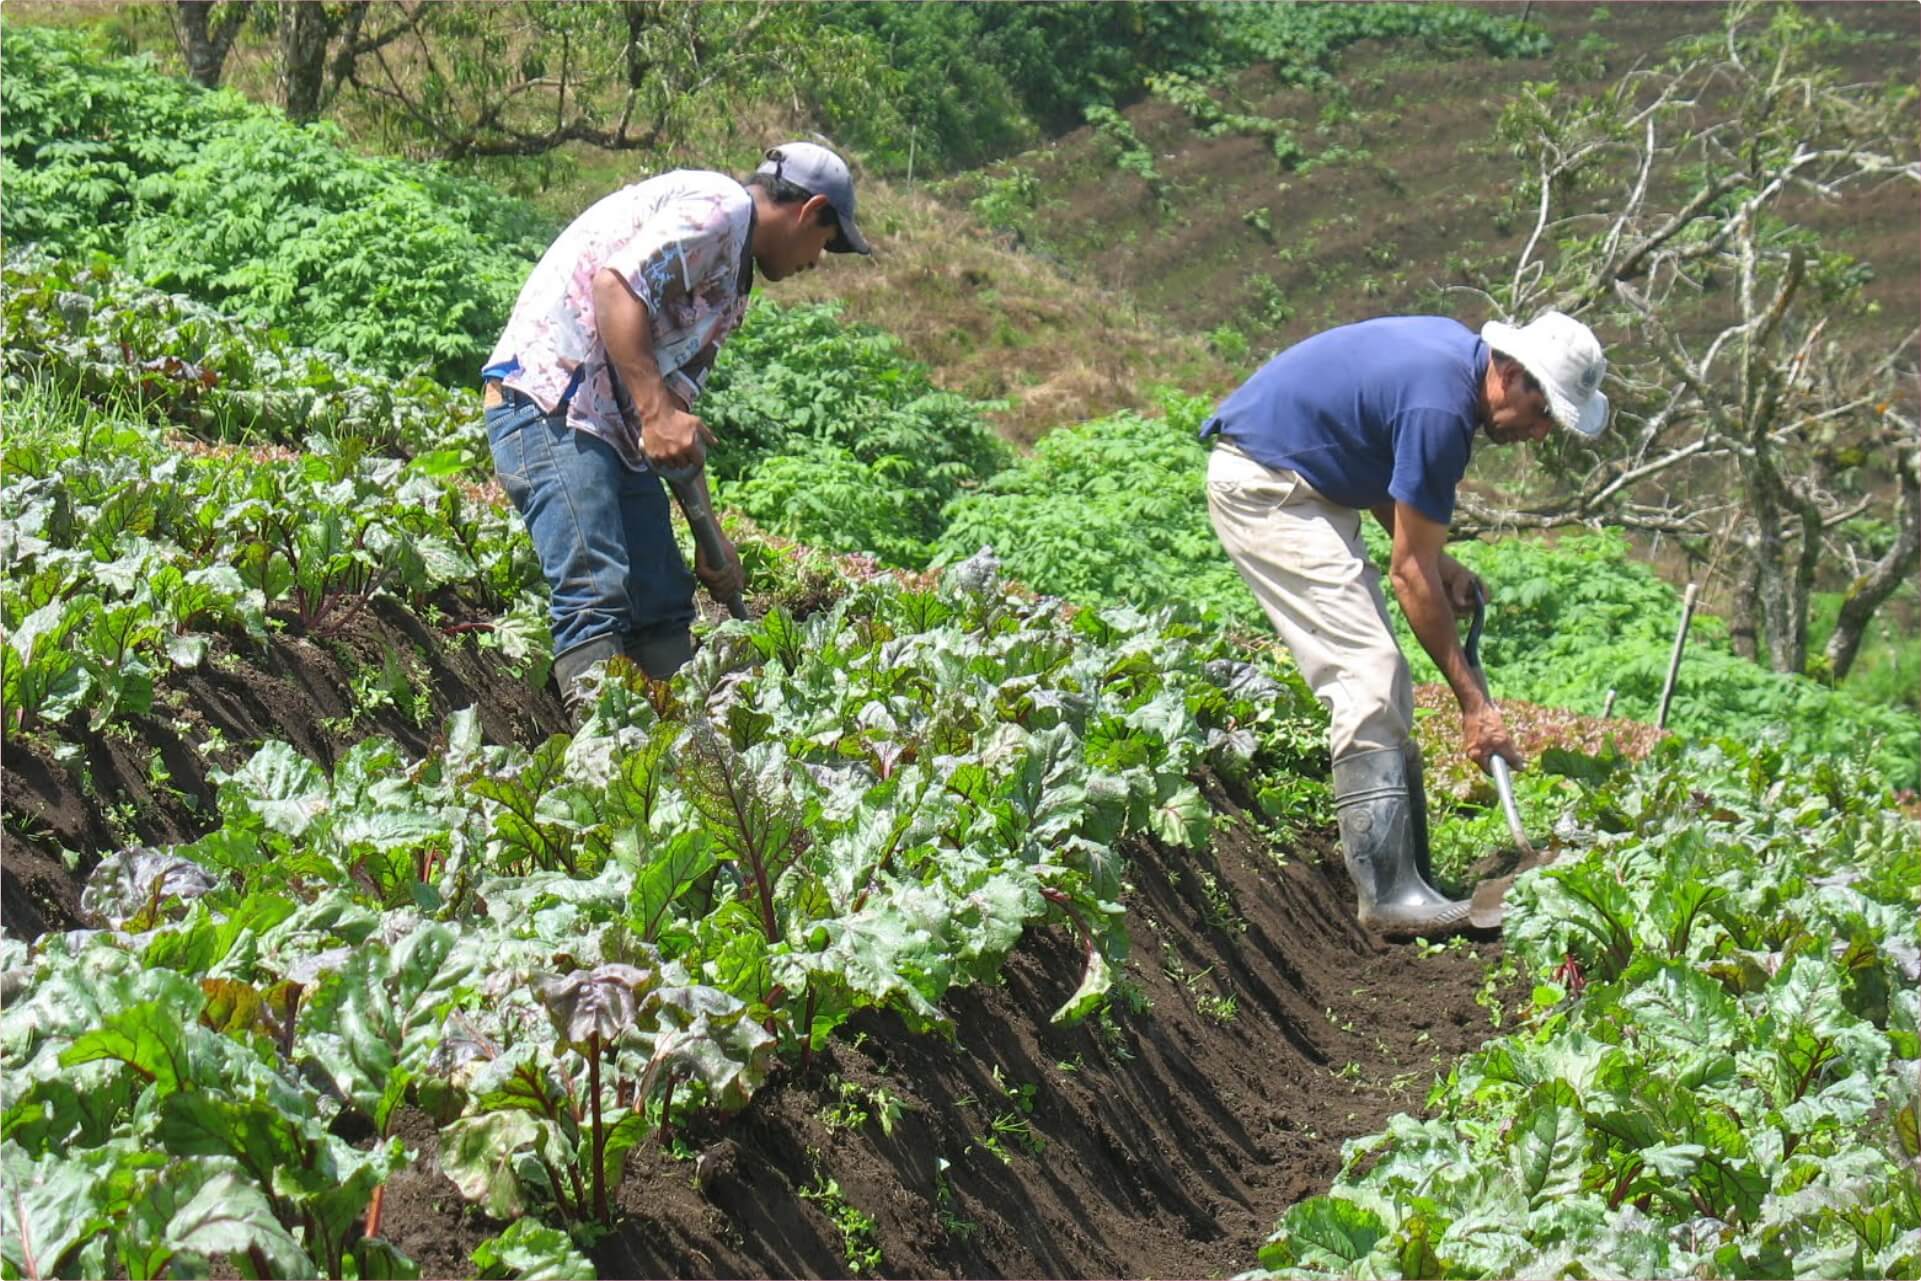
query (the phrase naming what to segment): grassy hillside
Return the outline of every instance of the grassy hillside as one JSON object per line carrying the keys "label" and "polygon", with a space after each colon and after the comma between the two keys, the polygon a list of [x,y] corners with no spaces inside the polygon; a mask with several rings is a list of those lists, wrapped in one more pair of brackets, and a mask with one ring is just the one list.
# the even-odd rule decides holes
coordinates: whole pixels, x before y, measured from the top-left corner
{"label": "grassy hillside", "polygon": [[[1114,131],[1088,126],[947,186],[949,204],[995,214],[1021,243],[1104,285],[1123,289],[1176,332],[1203,336],[1228,326],[1246,340],[1246,369],[1270,352],[1328,326],[1371,315],[1424,311],[1478,318],[1467,296],[1448,293],[1479,265],[1512,263],[1531,226],[1531,212],[1509,205],[1520,173],[1492,132],[1506,99],[1525,81],[1556,81],[1566,96],[1595,92],[1660,54],[1675,37],[1718,31],[1723,9],[1712,4],[1529,5],[1532,20],[1553,38],[1550,55],[1498,63],[1370,40],[1347,51],[1334,85],[1293,88],[1259,65],[1208,88],[1218,109],[1286,124],[1304,154],[1288,166],[1257,133],[1229,130],[1213,138],[1196,129],[1192,114],[1159,95],[1124,113],[1159,177],[1152,181],[1120,161]],[[1921,320],[1921,223],[1910,191],[1891,189],[1840,208],[1808,210],[1809,222],[1824,232],[1845,231],[1839,246],[1874,266],[1870,300],[1881,305],[1879,321],[1895,333]],[[1913,64],[1921,38],[1909,10],[1888,5],[1820,5],[1815,11],[1860,35],[1834,54],[1849,79],[1879,79]]]}

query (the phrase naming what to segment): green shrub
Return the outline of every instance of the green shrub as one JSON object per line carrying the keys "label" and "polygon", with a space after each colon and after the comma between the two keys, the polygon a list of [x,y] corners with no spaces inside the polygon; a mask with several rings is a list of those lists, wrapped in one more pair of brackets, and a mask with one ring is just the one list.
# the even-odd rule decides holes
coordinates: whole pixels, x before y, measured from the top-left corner
{"label": "green shrub", "polygon": [[[807,535],[836,550],[872,550],[909,564],[922,563],[925,545],[939,534],[945,504],[1006,466],[1012,452],[987,426],[984,403],[936,389],[925,368],[907,357],[897,339],[872,327],[842,325],[836,304],[788,308],[758,300],[741,330],[724,346],[698,411],[721,439],[710,458],[711,473],[722,482],[756,481],[731,493],[779,532]],[[868,499],[888,514],[855,513],[842,496],[804,503],[805,515],[779,516],[774,503],[804,478],[833,486],[851,482],[872,486]],[[769,460],[788,454],[805,461],[789,462],[764,475]],[[831,513],[842,512],[849,523],[837,527]],[[895,548],[891,555],[875,542],[878,538]]]}
{"label": "green shrub", "polygon": [[1214,45],[1221,65],[1234,66],[1268,62],[1277,78],[1292,83],[1323,85],[1331,82],[1337,53],[1347,46],[1365,39],[1418,41],[1432,49],[1464,57],[1536,57],[1546,52],[1549,42],[1546,34],[1505,17],[1466,6],[1438,4],[1375,3],[1296,5],[1253,4],[1220,6],[1215,15]]}
{"label": "green shrub", "polygon": [[1031,455],[990,481],[981,493],[957,499],[948,509],[948,526],[938,542],[936,561],[954,563],[991,544],[1009,574],[1038,590],[1086,603],[1128,602],[1144,606],[1180,602],[1247,624],[1265,626],[1257,606],[1221,550],[1208,522],[1203,486],[1207,452],[1195,436],[1209,403],[1201,398],[1168,398],[1166,419],[1147,419],[1130,412],[1049,433]]}
{"label": "green shrub", "polygon": [[520,283],[553,232],[543,217],[486,186],[427,166],[352,153],[331,125],[295,126],[277,112],[158,74],[147,60],[107,57],[78,33],[24,28],[8,30],[3,68],[8,238],[11,246],[33,243],[54,255],[103,251],[124,257],[131,270],[152,285],[206,302],[240,319],[285,329],[296,341],[396,375],[424,368],[445,382],[472,382],[503,325]]}
{"label": "green shrub", "polygon": [[9,248],[32,242],[57,252],[117,251],[124,226],[135,216],[135,186],[144,179],[189,164],[221,129],[258,112],[235,92],[212,93],[156,72],[150,58],[109,58],[85,32],[8,25],[0,49],[0,174],[5,193],[4,229]]}
{"label": "green shrub", "polygon": [[[1656,718],[1680,609],[1679,594],[1648,567],[1631,559],[1627,540],[1616,532],[1573,535],[1552,544],[1518,537],[1450,549],[1485,580],[1493,599],[1482,654],[1494,693],[1598,715],[1611,688],[1618,694],[1613,714],[1650,723]],[[1693,621],[1670,713],[1670,726],[1683,734],[1756,740],[1776,737],[1800,753],[1863,754],[1898,786],[1914,787],[1921,778],[1921,717],[1832,689],[1804,676],[1776,674],[1734,653],[1723,620],[1698,614]],[[1439,678],[1396,611],[1396,624],[1419,681]]]}
{"label": "green shrub", "polygon": [[358,156],[344,148],[331,125],[299,127],[265,113],[220,132],[185,166],[139,183],[140,210],[126,232],[125,255],[129,268],[157,287],[207,300],[242,319],[294,328],[309,343],[395,374],[423,365],[445,382],[472,382],[497,338],[532,262],[545,249],[549,228],[483,186],[404,162]]}
{"label": "green shrub", "polygon": [[[1215,39],[1208,7],[1189,3],[916,5],[836,3],[817,7],[823,22],[870,38],[900,80],[895,96],[913,131],[918,168],[925,173],[977,165],[1030,144],[1043,131],[1062,131],[1080,124],[1084,103],[1126,101],[1140,96],[1148,73],[1205,56]],[[907,163],[909,135],[895,123],[869,114],[828,121],[837,133],[861,147],[873,161],[899,171]]]}
{"label": "green shrub", "polygon": [[909,532],[918,525],[909,510],[910,488],[902,482],[911,475],[915,463],[899,456],[887,456],[869,464],[837,444],[807,441],[794,452],[764,457],[744,479],[720,486],[719,502],[747,513],[763,529],[814,545],[845,551],[865,551],[890,564],[919,568],[927,564],[929,545]]}

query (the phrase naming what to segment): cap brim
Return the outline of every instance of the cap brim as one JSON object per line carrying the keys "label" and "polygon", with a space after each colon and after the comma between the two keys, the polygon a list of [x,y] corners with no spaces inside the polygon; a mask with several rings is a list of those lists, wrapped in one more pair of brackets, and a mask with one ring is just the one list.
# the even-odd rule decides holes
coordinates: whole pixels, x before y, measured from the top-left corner
{"label": "cap brim", "polygon": [[839,234],[826,247],[830,253],[854,253],[871,256],[871,246],[852,218],[839,217]]}

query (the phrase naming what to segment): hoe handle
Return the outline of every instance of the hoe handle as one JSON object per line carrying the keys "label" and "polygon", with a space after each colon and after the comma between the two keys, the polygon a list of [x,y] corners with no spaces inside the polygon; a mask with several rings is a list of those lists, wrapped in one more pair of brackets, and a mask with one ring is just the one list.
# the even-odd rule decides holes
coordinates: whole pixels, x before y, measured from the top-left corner
{"label": "hoe handle", "polygon": [[[657,469],[670,488],[686,519],[702,558],[710,565],[724,564],[726,557],[726,541],[706,500],[705,488],[701,481],[703,467],[678,470]],[[746,619],[748,615],[742,595],[736,592],[722,602],[733,619]]]}
{"label": "hoe handle", "polygon": [[[704,462],[685,469],[655,468],[672,492],[686,519],[702,558],[714,566],[725,562],[726,540],[706,499],[706,488],[701,482]],[[609,372],[617,404],[625,420],[631,424],[639,422],[630,395],[611,366]],[[748,615],[741,593],[735,593],[723,602],[732,618],[744,620]]]}
{"label": "hoe handle", "polygon": [[[1511,765],[1499,754],[1490,757],[1487,768],[1493,779],[1510,833],[1517,848],[1530,856],[1535,852],[1523,829],[1513,790]],[[1467,663],[1491,701],[1487,680],[1479,660],[1479,643],[1485,627],[1485,597],[1477,592],[1473,616],[1464,650]]]}

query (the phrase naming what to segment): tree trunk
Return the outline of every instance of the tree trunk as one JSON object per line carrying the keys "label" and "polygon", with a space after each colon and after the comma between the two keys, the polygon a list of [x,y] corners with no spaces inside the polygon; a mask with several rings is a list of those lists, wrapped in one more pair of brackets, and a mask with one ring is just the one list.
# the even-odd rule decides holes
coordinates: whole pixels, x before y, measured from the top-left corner
{"label": "tree trunk", "polygon": [[1897,501],[1895,542],[1866,575],[1855,580],[1847,589],[1825,655],[1833,680],[1839,682],[1847,675],[1859,652],[1869,621],[1889,596],[1912,577],[1921,559],[1921,448],[1911,448],[1898,458],[1896,471],[1899,496]]}
{"label": "tree trunk", "polygon": [[1749,498],[1749,528],[1744,543],[1758,600],[1759,648],[1765,648],[1768,666],[1776,672],[1803,672],[1805,665],[1804,637],[1797,643],[1795,601],[1800,562],[1792,556],[1784,528],[1789,496],[1779,476],[1758,451],[1742,466],[1744,484]]}
{"label": "tree trunk", "polygon": [[279,78],[284,108],[290,118],[302,124],[317,119],[327,100],[328,47],[349,16],[364,8],[364,0],[345,6],[343,13],[330,12],[330,6],[320,0],[279,0],[280,52]]}
{"label": "tree trunk", "polygon": [[643,39],[647,28],[656,21],[655,5],[641,0],[629,0],[621,6],[627,29],[627,40],[623,53],[623,58],[628,90],[638,93],[645,85],[652,64],[646,55]]}
{"label": "tree trunk", "polygon": [[177,0],[174,12],[176,34],[192,80],[209,89],[218,88],[223,72],[225,59],[252,6],[251,0]]}
{"label": "tree trunk", "polygon": [[1798,502],[1802,541],[1792,583],[1791,610],[1791,644],[1796,666],[1788,670],[1805,673],[1807,669],[1808,649],[1808,618],[1817,565],[1823,549],[1823,522],[1821,512],[1815,504],[1804,499]]}
{"label": "tree trunk", "polygon": [[1750,555],[1754,557],[1759,591],[1761,638],[1765,645],[1767,662],[1771,670],[1784,673],[1798,673],[1804,669],[1805,654],[1797,651],[1794,634],[1793,582],[1780,562],[1783,549],[1779,532],[1762,530],[1757,533],[1756,542],[1750,549]]}
{"label": "tree trunk", "polygon": [[1759,611],[1759,586],[1758,575],[1751,562],[1738,572],[1738,580],[1731,588],[1729,636],[1735,652],[1742,658],[1755,662],[1760,662],[1759,633],[1757,620]]}

